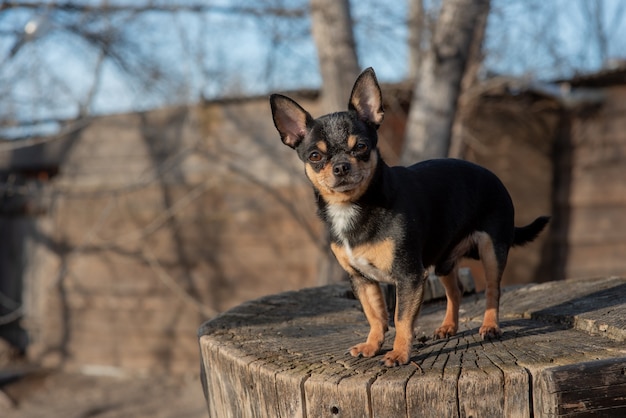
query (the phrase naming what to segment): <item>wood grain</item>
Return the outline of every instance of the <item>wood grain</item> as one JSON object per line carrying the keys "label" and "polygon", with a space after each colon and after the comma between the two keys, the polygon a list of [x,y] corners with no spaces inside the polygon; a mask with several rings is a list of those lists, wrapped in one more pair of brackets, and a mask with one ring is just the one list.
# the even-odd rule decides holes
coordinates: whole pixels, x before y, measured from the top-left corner
{"label": "wood grain", "polygon": [[[483,341],[478,334],[484,308],[483,294],[466,296],[461,305],[459,334],[446,340],[433,340],[430,336],[443,318],[445,304],[439,300],[426,303],[417,324],[411,360],[407,366],[387,368],[380,364],[381,355],[370,359],[354,358],[345,353],[348,347],[367,338],[368,327],[358,302],[351,298],[348,285],[336,285],[274,295],[241,305],[204,324],[199,331],[203,375],[209,415],[213,417],[392,417],[413,416],[434,417],[505,416],[509,417],[580,416],[593,413],[608,416],[626,412],[626,278],[603,278],[594,280],[553,282],[506,289],[502,296],[501,325],[505,333],[500,339]],[[389,350],[394,337],[392,328],[382,349]]]}

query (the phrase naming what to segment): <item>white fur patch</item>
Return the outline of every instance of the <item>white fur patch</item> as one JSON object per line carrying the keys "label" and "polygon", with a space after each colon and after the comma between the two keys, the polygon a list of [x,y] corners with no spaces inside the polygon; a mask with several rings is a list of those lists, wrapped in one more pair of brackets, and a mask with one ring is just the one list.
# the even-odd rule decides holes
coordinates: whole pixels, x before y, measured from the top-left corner
{"label": "white fur patch", "polygon": [[332,230],[341,240],[345,241],[345,233],[354,226],[359,213],[359,209],[356,205],[348,203],[338,203],[336,204],[329,204],[326,208],[326,213],[331,224]]}
{"label": "white fur patch", "polygon": [[350,247],[346,244],[346,252],[349,258],[350,264],[354,269],[358,271],[363,275],[371,280],[383,283],[394,283],[393,279],[389,273],[379,270],[375,265],[371,264],[369,260],[363,257],[355,257]]}
{"label": "white fur patch", "polygon": [[371,280],[386,283],[394,283],[389,273],[380,270],[375,266],[365,257],[355,255],[346,237],[347,232],[357,225],[360,209],[357,205],[346,203],[337,203],[335,204],[329,204],[326,208],[326,214],[330,222],[333,233],[342,241],[342,246],[346,253],[349,263],[352,267],[363,275]]}

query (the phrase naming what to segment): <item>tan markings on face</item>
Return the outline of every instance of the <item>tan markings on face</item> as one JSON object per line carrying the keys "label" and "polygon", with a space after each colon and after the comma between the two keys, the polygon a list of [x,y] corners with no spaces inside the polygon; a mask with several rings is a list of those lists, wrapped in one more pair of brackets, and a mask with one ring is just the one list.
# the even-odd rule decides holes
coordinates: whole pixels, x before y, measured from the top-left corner
{"label": "tan markings on face", "polygon": [[338,181],[332,171],[332,165],[328,163],[317,173],[310,164],[306,164],[305,171],[307,176],[326,202],[331,204],[340,203],[354,202],[360,198],[367,189],[374,174],[378,158],[377,153],[373,150],[368,161],[360,161],[353,157],[348,158],[352,167],[352,173],[348,176],[354,179],[355,183],[355,188],[345,191],[336,191],[334,188]]}
{"label": "tan markings on face", "polygon": [[316,143],[316,147],[323,153],[326,153],[328,149],[327,146],[327,144],[323,141],[319,141]]}
{"label": "tan markings on face", "polygon": [[[334,203],[331,198],[335,197],[331,185],[332,187],[334,177],[332,173],[332,165],[327,164],[318,172],[315,171],[310,164],[306,164],[305,169],[305,173],[315,188],[327,202]],[[341,202],[342,200],[337,197],[335,202]]]}
{"label": "tan markings on face", "polygon": [[356,136],[352,135],[351,134],[348,138],[347,144],[349,149],[353,149],[355,146],[358,140],[358,139]]}

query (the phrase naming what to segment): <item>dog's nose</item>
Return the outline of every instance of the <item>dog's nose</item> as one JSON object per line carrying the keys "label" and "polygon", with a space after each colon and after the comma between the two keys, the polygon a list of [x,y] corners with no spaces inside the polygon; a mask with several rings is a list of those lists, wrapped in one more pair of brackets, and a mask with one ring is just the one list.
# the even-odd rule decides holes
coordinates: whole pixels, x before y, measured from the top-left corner
{"label": "dog's nose", "polygon": [[351,170],[351,164],[348,162],[340,162],[333,165],[333,174],[338,177],[341,177],[347,175]]}

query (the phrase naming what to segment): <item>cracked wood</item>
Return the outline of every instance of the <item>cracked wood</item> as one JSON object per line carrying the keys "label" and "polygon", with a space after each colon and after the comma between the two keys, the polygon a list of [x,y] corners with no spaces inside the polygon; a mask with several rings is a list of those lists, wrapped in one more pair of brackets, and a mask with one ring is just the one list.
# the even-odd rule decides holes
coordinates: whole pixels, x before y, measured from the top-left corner
{"label": "cracked wood", "polygon": [[[425,304],[416,327],[416,337],[409,365],[388,369],[379,363],[382,356],[366,359],[354,358],[345,353],[347,349],[367,336],[368,327],[358,302],[350,297],[348,286],[336,285],[274,295],[244,304],[204,324],[199,331],[203,378],[210,417],[312,417],[325,416],[356,417],[447,416],[568,416],[598,412],[619,414],[626,411],[626,278],[605,278],[596,280],[553,282],[504,290],[502,298],[501,323],[504,333],[501,339],[482,341],[478,335],[484,303],[483,295],[466,295],[461,305],[459,334],[446,340],[433,340],[430,336],[443,318],[445,303],[436,301]],[[390,350],[394,328],[388,334],[383,350]]]}

